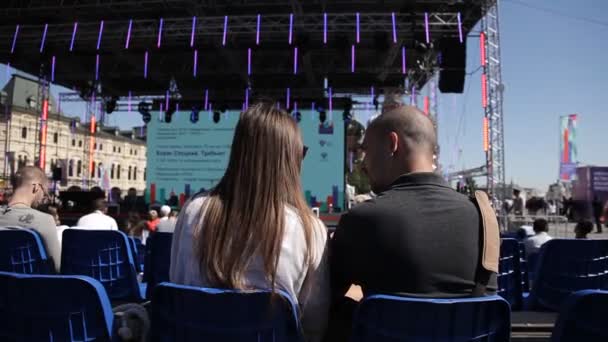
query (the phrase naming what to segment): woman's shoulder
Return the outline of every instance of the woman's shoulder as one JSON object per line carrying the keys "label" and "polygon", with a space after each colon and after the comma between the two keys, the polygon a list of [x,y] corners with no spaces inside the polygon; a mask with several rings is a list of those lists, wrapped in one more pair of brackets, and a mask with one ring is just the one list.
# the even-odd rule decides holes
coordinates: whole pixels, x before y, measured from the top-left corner
{"label": "woman's shoulder", "polygon": [[[296,209],[290,206],[286,206],[286,212],[285,210],[286,220],[286,227],[293,229],[296,228],[302,228],[303,222],[299,214]],[[311,210],[311,212],[309,215],[312,226],[313,231],[318,240],[322,240],[324,242],[326,237],[327,231],[325,226],[321,220],[314,215]]]}
{"label": "woman's shoulder", "polygon": [[187,201],[184,205],[182,211],[187,215],[195,214],[199,213],[200,209],[208,198],[208,193],[206,192],[202,192],[196,194]]}

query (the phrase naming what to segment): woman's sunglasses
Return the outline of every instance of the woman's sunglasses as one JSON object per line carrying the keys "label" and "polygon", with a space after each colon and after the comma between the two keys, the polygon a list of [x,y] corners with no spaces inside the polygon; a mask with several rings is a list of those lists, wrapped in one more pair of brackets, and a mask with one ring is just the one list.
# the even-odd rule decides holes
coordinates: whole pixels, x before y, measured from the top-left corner
{"label": "woman's sunglasses", "polygon": [[303,159],[305,158],[308,150],[308,147],[307,146],[303,146]]}

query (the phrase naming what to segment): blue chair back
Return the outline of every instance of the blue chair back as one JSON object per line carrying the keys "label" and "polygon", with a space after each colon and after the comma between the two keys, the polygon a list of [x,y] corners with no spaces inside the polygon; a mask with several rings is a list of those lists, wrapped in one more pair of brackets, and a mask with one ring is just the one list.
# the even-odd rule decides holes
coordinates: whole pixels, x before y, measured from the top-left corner
{"label": "blue chair back", "polygon": [[45,248],[39,235],[36,231],[28,229],[18,228],[0,228],[0,271],[21,273],[26,274],[49,274],[54,273],[54,266],[47,256]]}
{"label": "blue chair back", "polygon": [[158,284],[169,281],[169,276],[173,233],[168,233],[158,232],[153,234],[147,239],[146,252],[146,258],[144,272],[144,280],[148,283],[147,287],[146,298],[151,299],[154,287]]}
{"label": "blue chair back", "polygon": [[567,298],[560,309],[559,315],[552,336],[552,342],[577,342],[581,341],[590,342],[603,342],[608,341],[608,326],[605,321],[608,316],[608,291],[586,290],[582,290],[574,293]]}
{"label": "blue chair back", "polygon": [[232,290],[222,290],[179,285],[168,283],[162,283],[155,287],[151,308],[152,341],[178,341],[187,342],[191,341],[262,342],[301,341],[296,305],[289,298],[287,294],[280,292],[275,295],[268,291],[243,292]]}
{"label": "blue chair back", "polygon": [[142,242],[141,239],[133,237],[134,236],[129,236],[129,240],[133,255],[135,263],[135,267],[137,272],[143,272],[144,268],[145,251],[145,247]]}
{"label": "blue chair back", "polygon": [[88,277],[76,276],[28,275],[14,273],[0,272],[0,340],[5,341],[110,341],[111,337],[113,315],[109,300],[105,291],[100,283]]}
{"label": "blue chair back", "polygon": [[501,240],[499,263],[499,272],[497,277],[498,287],[497,294],[507,300],[513,310],[519,310],[522,305],[522,286],[520,266],[520,256],[519,243],[516,239],[506,238]]}
{"label": "blue chair back", "polygon": [[81,229],[68,229],[63,232],[62,245],[62,252],[61,273],[67,275],[84,275],[92,277],[102,283],[111,299],[119,301],[143,301],[142,291],[137,279],[134,262],[128,237],[121,231]]}
{"label": "blue chair back", "polygon": [[529,292],[530,288],[530,269],[529,265],[527,261],[527,257],[525,249],[525,245],[523,241],[518,240],[519,250],[521,278],[522,282],[522,292]]}
{"label": "blue chair back", "polygon": [[557,311],[564,300],[571,294],[577,291],[586,289],[603,290],[608,290],[608,240],[558,239],[554,239],[547,242],[542,246],[538,259],[538,264],[528,305],[529,309],[546,309]]}
{"label": "blue chair back", "polygon": [[496,342],[510,341],[510,310],[508,302],[498,296],[471,298],[447,299],[430,299],[414,298],[385,295],[373,295],[366,298],[360,303],[355,316],[351,341],[356,342],[433,341],[473,341]]}

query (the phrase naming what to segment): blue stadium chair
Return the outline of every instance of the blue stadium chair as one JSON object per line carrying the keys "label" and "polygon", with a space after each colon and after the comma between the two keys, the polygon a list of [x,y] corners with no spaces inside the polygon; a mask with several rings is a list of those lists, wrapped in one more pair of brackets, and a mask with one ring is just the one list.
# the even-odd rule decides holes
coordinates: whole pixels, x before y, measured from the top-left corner
{"label": "blue stadium chair", "polygon": [[158,284],[169,281],[169,274],[173,233],[157,233],[152,234],[147,240],[146,251],[146,258],[144,270],[144,279],[147,283],[147,287],[146,298],[151,299],[154,287]]}
{"label": "blue stadium chair", "polygon": [[531,293],[525,304],[526,309],[533,310],[543,310],[558,311],[563,301],[571,294],[577,291],[589,289],[598,290],[608,290],[608,240],[564,239],[554,239],[545,243],[542,247],[538,257],[538,263]]}
{"label": "blue stadium chair", "polygon": [[552,336],[552,342],[577,342],[581,341],[590,342],[603,342],[608,341],[608,325],[605,321],[608,316],[608,291],[586,290],[582,290],[574,293],[567,298],[560,309],[559,315]]}
{"label": "blue stadium chair", "polygon": [[510,238],[501,239],[499,263],[499,273],[497,277],[498,285],[497,294],[507,300],[513,310],[519,310],[522,306],[522,284],[520,266],[520,254],[519,243],[516,239]]}
{"label": "blue stadium chair", "polygon": [[21,273],[26,274],[50,274],[54,273],[54,264],[48,259],[44,245],[38,233],[34,230],[18,228],[0,228],[0,271]]}
{"label": "blue stadium chair", "polygon": [[280,292],[275,295],[268,291],[243,292],[234,290],[222,290],[179,285],[168,283],[161,283],[154,290],[151,308],[151,341],[161,341],[166,342],[175,341],[190,342],[188,341],[263,342],[302,341],[298,319],[297,306],[289,298],[287,294]]}
{"label": "blue stadium chair", "polygon": [[67,275],[84,275],[89,276],[101,282],[105,288],[110,298],[114,301],[133,301],[140,302],[144,300],[145,284],[139,284],[129,240],[125,234],[119,231],[82,229],[69,229],[63,232],[61,273]]}
{"label": "blue stadium chair", "polygon": [[523,240],[518,240],[519,249],[520,253],[520,266],[522,286],[522,292],[529,292],[530,288],[530,269],[529,265],[527,261],[527,257]]}
{"label": "blue stadium chair", "polygon": [[134,257],[136,270],[138,273],[143,272],[144,268],[145,248],[141,240],[141,239],[129,236],[130,245],[132,249],[132,253]]}
{"label": "blue stadium chair", "polygon": [[388,295],[373,295],[365,298],[360,304],[355,315],[351,342],[433,341],[472,341],[497,342],[510,341],[510,310],[508,302],[499,296],[472,298],[446,299],[428,299],[403,297]]}
{"label": "blue stadium chair", "polygon": [[112,309],[106,293],[100,283],[88,277],[75,276],[28,275],[14,273],[0,272],[0,340],[5,341],[110,341],[111,337],[113,316]]}

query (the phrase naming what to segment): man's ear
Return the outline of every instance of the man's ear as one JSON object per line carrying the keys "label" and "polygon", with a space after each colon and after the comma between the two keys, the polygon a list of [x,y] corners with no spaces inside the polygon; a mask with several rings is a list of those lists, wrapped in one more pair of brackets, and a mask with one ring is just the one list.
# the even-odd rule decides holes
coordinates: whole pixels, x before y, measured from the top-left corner
{"label": "man's ear", "polygon": [[392,154],[396,153],[399,143],[399,136],[394,132],[390,132],[389,135],[389,142],[390,146],[389,146],[391,154]]}

